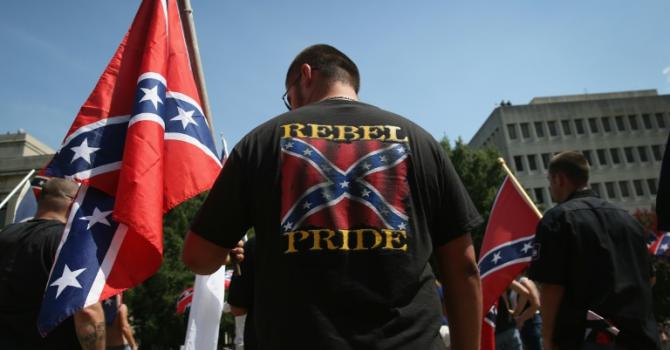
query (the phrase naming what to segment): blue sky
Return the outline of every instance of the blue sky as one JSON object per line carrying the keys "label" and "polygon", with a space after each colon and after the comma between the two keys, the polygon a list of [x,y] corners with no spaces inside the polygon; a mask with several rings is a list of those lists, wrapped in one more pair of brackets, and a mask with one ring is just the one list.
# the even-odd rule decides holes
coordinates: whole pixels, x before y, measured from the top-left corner
{"label": "blue sky", "polygon": [[[666,0],[630,1],[613,0],[549,1],[520,0],[498,1],[448,1],[344,0],[336,2],[312,1],[229,0],[192,0],[215,129],[224,134],[233,145],[247,132],[260,123],[284,111],[281,98],[286,67],[300,50],[314,43],[332,44],[348,54],[358,65],[362,75],[361,100],[409,117],[438,138],[447,135],[452,140],[461,135],[467,142],[502,98],[521,105],[539,96],[656,88],[662,94],[670,93],[670,76],[662,73],[670,64],[670,28],[667,24],[670,2]],[[129,26],[139,5],[139,0],[93,1],[88,0],[44,1],[25,0],[6,3],[0,13],[0,97],[3,107],[0,132],[14,132],[21,128],[54,148],[58,147],[80,106],[85,101]]]}

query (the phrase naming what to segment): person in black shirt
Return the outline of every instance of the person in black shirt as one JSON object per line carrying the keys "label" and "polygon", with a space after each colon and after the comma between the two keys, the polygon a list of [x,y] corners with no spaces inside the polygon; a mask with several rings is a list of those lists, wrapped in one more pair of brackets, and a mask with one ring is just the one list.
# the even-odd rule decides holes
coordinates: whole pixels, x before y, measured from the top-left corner
{"label": "person in black shirt", "polygon": [[665,149],[659,177],[656,199],[657,230],[666,232],[670,231],[670,135],[669,133]]}
{"label": "person in black shirt", "polygon": [[608,341],[609,334],[589,334],[588,340],[595,340],[599,349],[659,349],[658,334],[652,312],[652,300],[650,280],[650,259],[644,240],[644,229],[631,215],[624,210],[600,198],[588,188],[589,166],[583,155],[577,152],[564,152],[552,157],[549,167],[550,190],[553,200],[559,204],[547,212],[538,225],[536,233],[536,251],[528,273],[529,277],[540,284],[541,306],[545,350],[590,348],[594,344],[584,344],[587,325],[586,319],[587,311],[592,311],[608,320],[621,331],[617,337]]}
{"label": "person in black shirt", "polygon": [[225,260],[226,255],[250,227],[254,227],[256,235],[254,314],[259,349],[444,349],[440,336],[441,308],[429,259],[434,252],[442,272],[453,347],[458,350],[478,348],[481,329],[481,296],[479,276],[469,232],[481,219],[448,158],[432,136],[409,120],[358,100],[359,74],[355,64],[339,50],[327,45],[314,45],[302,51],[289,67],[285,82],[285,102],[290,111],[268,121],[245,136],[233,150],[209,195],[193,221],[184,245],[183,260],[190,269],[199,274],[213,273]]}
{"label": "person in black shirt", "polygon": [[72,317],[65,320],[43,339],[37,331],[37,319],[48,278],[64,228],[69,208],[78,188],[75,183],[63,179],[55,178],[46,182],[41,193],[35,218],[26,222],[7,225],[0,233],[0,349],[74,349],[78,348],[91,349],[104,349],[105,339],[104,313],[99,302],[78,312]]}

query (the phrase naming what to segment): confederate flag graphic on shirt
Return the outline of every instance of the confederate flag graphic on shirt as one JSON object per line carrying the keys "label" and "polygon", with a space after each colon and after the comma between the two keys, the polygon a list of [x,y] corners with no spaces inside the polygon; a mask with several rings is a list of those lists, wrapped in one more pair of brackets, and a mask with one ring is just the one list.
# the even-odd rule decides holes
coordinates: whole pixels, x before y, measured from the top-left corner
{"label": "confederate flag graphic on shirt", "polygon": [[281,161],[281,231],[286,238],[287,246],[285,253],[289,254],[310,250],[331,250],[349,251],[381,249],[407,251],[407,236],[410,231],[409,208],[409,188],[407,180],[409,150],[407,142],[385,142],[377,140],[359,140],[351,142],[339,142],[323,139],[287,137],[281,139],[282,156]]}

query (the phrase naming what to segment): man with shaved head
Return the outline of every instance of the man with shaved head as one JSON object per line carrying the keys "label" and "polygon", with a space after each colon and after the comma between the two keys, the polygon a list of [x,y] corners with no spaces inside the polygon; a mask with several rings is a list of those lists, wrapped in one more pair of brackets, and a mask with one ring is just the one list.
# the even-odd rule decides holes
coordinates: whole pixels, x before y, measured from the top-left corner
{"label": "man with shaved head", "polygon": [[70,206],[78,190],[78,185],[74,182],[54,177],[44,184],[38,203],[38,209],[35,218],[26,222],[7,225],[0,233],[0,349],[104,349],[105,334],[104,315],[100,304],[95,304],[80,311],[62,323],[44,338],[39,335],[36,324],[42,298],[64,229]]}

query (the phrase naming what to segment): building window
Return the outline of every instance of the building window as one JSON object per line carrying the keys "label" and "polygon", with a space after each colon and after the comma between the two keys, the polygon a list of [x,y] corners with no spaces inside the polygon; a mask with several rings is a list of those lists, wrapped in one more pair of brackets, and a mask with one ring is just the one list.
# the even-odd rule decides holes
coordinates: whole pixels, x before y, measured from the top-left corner
{"label": "building window", "polygon": [[615,165],[621,164],[620,163],[619,149],[613,148],[611,149],[610,150],[610,154],[612,159],[612,163]]}
{"label": "building window", "polygon": [[648,156],[646,147],[642,146],[641,146],[637,148],[638,150],[639,158],[641,162],[647,162],[648,160]]}
{"label": "building window", "polygon": [[587,150],[583,150],[582,153],[586,159],[589,165],[592,166],[594,164],[592,160],[591,153],[591,151]]}
{"label": "building window", "polygon": [[615,119],[616,126],[618,131],[621,132],[625,131],[625,126],[623,116],[616,116]]}
{"label": "building window", "polygon": [[627,164],[628,163],[634,163],[635,159],[634,160],[633,149],[632,147],[625,147],[624,150],[624,152]]}
{"label": "building window", "polygon": [[666,128],[666,125],[663,113],[656,113],[655,115],[658,128]]}
{"label": "building window", "polygon": [[647,179],[647,182],[649,190],[652,195],[656,195],[657,193],[657,186],[656,179]]}
{"label": "building window", "polygon": [[630,193],[629,192],[628,182],[626,181],[619,181],[619,185],[622,197],[626,198],[629,197]]}
{"label": "building window", "polygon": [[517,172],[522,172],[523,170],[523,165],[522,156],[514,156],[515,167],[516,167]]}
{"label": "building window", "polygon": [[540,155],[542,156],[541,157],[544,169],[548,169],[548,165],[550,160],[550,154],[548,153],[544,153]]}
{"label": "building window", "polygon": [[534,124],[535,128],[535,132],[537,137],[544,137],[544,130],[542,122],[535,122]]}
{"label": "building window", "polygon": [[614,182],[605,182],[605,184],[607,195],[608,198],[612,199],[616,198],[615,187]]}
{"label": "building window", "polygon": [[592,183],[590,186],[591,190],[595,192],[598,196],[601,196],[601,192],[600,183]]}
{"label": "building window", "polygon": [[642,118],[645,129],[649,129],[648,130],[653,128],[650,114],[642,114]]}
{"label": "building window", "polygon": [[575,119],[574,121],[576,134],[581,135],[583,135],[585,132],[584,126],[583,119]]}
{"label": "building window", "polygon": [[536,171],[537,169],[536,155],[532,154],[530,155],[527,156],[527,158],[530,172],[531,171]]}
{"label": "building window", "polygon": [[599,130],[598,129],[597,119],[595,118],[589,118],[588,121],[591,134],[592,133],[598,133]]}
{"label": "building window", "polygon": [[544,193],[543,188],[539,187],[541,188],[535,188],[534,190],[535,198],[537,203],[543,203],[545,202],[544,197]]}
{"label": "building window", "polygon": [[663,156],[661,150],[661,146],[659,145],[652,145],[651,147],[653,156],[656,161],[661,161]]}
{"label": "building window", "polygon": [[508,131],[508,135],[509,139],[514,140],[517,138],[516,125],[517,124],[508,124],[507,127]]}
{"label": "building window", "polygon": [[607,165],[607,163],[606,154],[604,149],[598,149],[597,152],[597,154],[599,165]]}
{"label": "building window", "polygon": [[603,128],[603,131],[609,133],[607,132],[611,132],[611,126],[609,117],[602,117],[601,120]]}
{"label": "building window", "polygon": [[556,122],[554,121],[548,121],[547,124],[550,136],[555,137],[558,135]]}
{"label": "building window", "polygon": [[638,130],[638,122],[637,115],[629,115],[628,117],[629,123],[631,130],[635,131]]}
{"label": "building window", "polygon": [[522,123],[520,124],[522,136],[525,139],[530,138],[529,124],[527,123]]}
{"label": "building window", "polygon": [[635,189],[636,196],[643,196],[644,194],[644,192],[642,182],[641,180],[633,180],[634,189]]}
{"label": "building window", "polygon": [[562,119],[561,124],[563,130],[563,134],[566,135],[571,135],[572,131],[570,125],[570,121],[568,120],[563,120]]}

